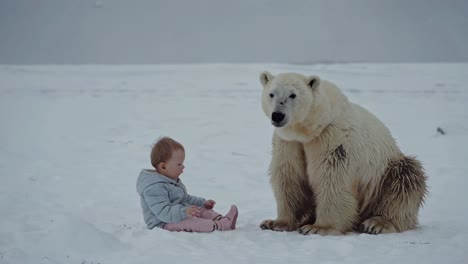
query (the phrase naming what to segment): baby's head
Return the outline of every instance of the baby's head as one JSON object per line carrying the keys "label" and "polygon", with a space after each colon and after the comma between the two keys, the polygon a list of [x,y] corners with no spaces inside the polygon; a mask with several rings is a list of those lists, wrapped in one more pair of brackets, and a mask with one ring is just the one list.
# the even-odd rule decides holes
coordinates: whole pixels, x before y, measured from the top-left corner
{"label": "baby's head", "polygon": [[168,137],[161,137],[155,144],[152,149],[151,154],[151,165],[155,168],[157,172],[165,176],[174,180],[177,180],[179,176],[183,173],[184,166],[185,152],[183,145],[176,141]]}

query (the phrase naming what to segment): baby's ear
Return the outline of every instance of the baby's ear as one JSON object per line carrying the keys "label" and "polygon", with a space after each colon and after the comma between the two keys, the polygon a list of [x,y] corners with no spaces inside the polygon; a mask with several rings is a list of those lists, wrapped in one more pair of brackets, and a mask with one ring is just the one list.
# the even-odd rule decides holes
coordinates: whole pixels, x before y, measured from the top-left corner
{"label": "baby's ear", "polygon": [[265,71],[260,74],[260,81],[263,86],[264,87],[265,87],[267,83],[273,79],[275,77],[272,74],[267,71]]}
{"label": "baby's ear", "polygon": [[157,166],[158,171],[164,171],[166,168],[166,164],[164,162],[160,162]]}
{"label": "baby's ear", "polygon": [[306,81],[307,85],[313,89],[314,90],[315,90],[319,87],[320,83],[320,77],[313,75],[308,77],[307,77]]}

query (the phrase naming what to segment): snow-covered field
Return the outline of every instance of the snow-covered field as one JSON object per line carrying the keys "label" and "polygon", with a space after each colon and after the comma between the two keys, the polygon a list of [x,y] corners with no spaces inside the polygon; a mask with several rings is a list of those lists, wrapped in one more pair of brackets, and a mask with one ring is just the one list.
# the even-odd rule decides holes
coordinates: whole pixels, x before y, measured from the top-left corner
{"label": "snow-covered field", "polygon": [[[468,64],[347,64],[302,66],[295,65],[215,64],[208,65],[110,66],[0,66],[0,263],[102,263],[310,263],[468,263],[467,149],[468,145]],[[423,163],[429,177],[430,196],[420,214],[420,226],[415,230],[397,234],[382,235],[352,234],[338,237],[304,236],[297,233],[262,231],[258,226],[262,220],[276,217],[276,207],[267,174],[271,148],[270,143],[273,129],[260,107],[261,86],[257,77],[263,69],[275,73],[290,71],[318,75],[339,85],[351,100],[362,105],[377,115],[390,129],[403,151],[417,156]],[[186,146],[186,168],[182,177],[190,193],[218,201],[215,209],[224,214],[234,202],[240,211],[237,230],[231,232],[197,233],[171,233],[160,229],[147,230],[144,225],[135,185],[139,170],[150,167],[149,154],[152,143],[161,135],[171,136]],[[438,126],[445,131],[445,136],[437,132]]]}

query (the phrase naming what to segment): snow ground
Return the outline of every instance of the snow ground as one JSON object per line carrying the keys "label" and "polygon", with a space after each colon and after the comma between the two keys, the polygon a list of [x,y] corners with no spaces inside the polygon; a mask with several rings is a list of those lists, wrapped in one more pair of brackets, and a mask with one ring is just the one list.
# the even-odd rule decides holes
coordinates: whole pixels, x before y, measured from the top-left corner
{"label": "snow ground", "polygon": [[[0,229],[0,263],[185,263],[354,263],[468,263],[468,206],[466,200],[468,166],[466,162],[468,142],[468,64],[336,64],[310,65],[246,64],[213,64],[209,65],[107,66],[22,66],[0,65]],[[262,220],[276,217],[276,206],[268,180],[267,169],[270,159],[272,126],[261,111],[259,73],[264,70],[274,73],[289,71],[318,75],[339,85],[351,100],[362,105],[374,113],[389,127],[402,150],[419,158],[425,166],[429,179],[430,194],[420,214],[420,226],[415,230],[397,234],[381,235],[353,234],[337,237],[303,236],[297,233],[262,231],[258,226]],[[237,230],[231,232],[197,233],[172,233],[162,230],[147,230],[144,225],[135,185],[139,170],[150,167],[149,154],[152,143],[161,135],[168,135],[182,142],[186,148],[186,169],[182,177],[190,193],[218,201],[215,209],[224,214],[233,202],[238,205],[240,212]],[[436,133],[440,126],[447,134]]]}

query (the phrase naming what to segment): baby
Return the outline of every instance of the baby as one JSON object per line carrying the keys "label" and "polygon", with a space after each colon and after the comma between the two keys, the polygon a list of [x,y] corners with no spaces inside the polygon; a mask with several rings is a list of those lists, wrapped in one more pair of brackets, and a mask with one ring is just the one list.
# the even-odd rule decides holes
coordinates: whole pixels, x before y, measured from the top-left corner
{"label": "baby", "polygon": [[213,210],[215,204],[215,200],[208,200],[188,194],[185,186],[178,177],[182,174],[184,169],[185,151],[183,145],[176,141],[168,137],[163,137],[158,140],[151,151],[151,163],[155,170],[143,169],[140,174],[137,181],[137,191],[140,196],[141,205],[143,210],[143,217],[148,229],[152,229],[157,227],[172,231],[203,232],[211,232],[215,230],[235,230],[238,213],[237,206],[232,205],[228,213],[224,217]]}

